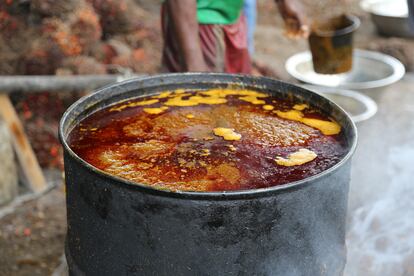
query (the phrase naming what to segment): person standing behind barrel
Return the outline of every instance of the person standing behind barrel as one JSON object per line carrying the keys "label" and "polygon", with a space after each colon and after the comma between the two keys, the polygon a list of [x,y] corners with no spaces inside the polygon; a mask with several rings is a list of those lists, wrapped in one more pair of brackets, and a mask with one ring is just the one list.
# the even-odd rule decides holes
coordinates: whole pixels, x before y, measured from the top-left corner
{"label": "person standing behind barrel", "polygon": [[[251,70],[251,61],[248,48],[246,20],[242,11],[244,0],[166,0],[163,4],[161,12],[161,20],[164,43],[162,61],[162,72],[183,72],[187,71],[239,73],[249,74]],[[309,28],[304,24],[305,20],[299,3],[294,0],[276,0],[287,29],[287,34],[292,37],[307,37]]]}

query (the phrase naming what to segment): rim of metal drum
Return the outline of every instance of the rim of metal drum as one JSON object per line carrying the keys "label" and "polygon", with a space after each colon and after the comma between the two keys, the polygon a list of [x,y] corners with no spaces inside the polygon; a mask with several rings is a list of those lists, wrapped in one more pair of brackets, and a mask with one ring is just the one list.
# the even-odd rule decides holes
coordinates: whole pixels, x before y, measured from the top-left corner
{"label": "rim of metal drum", "polygon": [[[306,62],[311,62],[312,59],[310,51],[301,52],[289,57],[285,64],[285,68],[289,74],[299,81],[310,84],[328,87],[335,87],[347,89],[367,89],[378,88],[393,84],[401,79],[405,73],[405,67],[399,60],[391,56],[377,52],[358,49],[354,49],[354,56],[380,61],[388,65],[393,69],[393,73],[385,78],[371,81],[359,82],[345,82],[334,85],[327,85],[321,80],[319,81],[310,79],[302,74],[297,70],[297,66]],[[343,74],[331,75],[336,76]],[[330,75],[322,75],[326,77]]]}
{"label": "rim of metal drum", "polygon": [[[117,83],[105,86],[86,96],[81,98],[70,106],[62,116],[59,127],[59,139],[65,151],[76,161],[101,178],[113,180],[113,182],[122,187],[155,195],[167,197],[198,200],[233,200],[254,198],[270,196],[277,193],[282,193],[303,187],[309,185],[315,180],[330,175],[350,159],[356,149],[357,141],[357,129],[355,124],[346,112],[338,105],[326,98],[310,90],[295,85],[264,77],[258,77],[236,74],[214,73],[175,73],[171,74],[162,74],[146,77],[132,79]],[[350,127],[354,138],[348,152],[338,163],[326,170],[320,173],[304,179],[281,185],[265,188],[231,191],[213,192],[197,192],[161,190],[152,188],[147,185],[137,183],[105,172],[93,166],[85,161],[72,151],[68,144],[64,135],[64,126],[70,123],[68,121],[75,108],[81,104],[92,100],[96,95],[105,91],[111,88],[117,88],[119,94],[129,91],[120,89],[120,85],[126,86],[129,83],[142,83],[164,78],[173,78],[185,76],[191,77],[204,76],[208,76],[216,78],[220,81],[225,81],[225,78],[229,78],[228,83],[240,84],[237,80],[239,77],[241,82],[244,79],[270,82],[276,85],[282,83],[291,89],[301,90],[311,94],[315,94],[327,101],[345,115]],[[211,80],[204,83],[213,83]]]}

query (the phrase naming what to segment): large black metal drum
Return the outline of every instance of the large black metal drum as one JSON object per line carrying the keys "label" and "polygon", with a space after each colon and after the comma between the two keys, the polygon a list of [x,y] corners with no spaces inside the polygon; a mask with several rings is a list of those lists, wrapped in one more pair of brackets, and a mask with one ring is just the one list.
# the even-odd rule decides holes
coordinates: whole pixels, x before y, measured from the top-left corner
{"label": "large black metal drum", "polygon": [[[315,93],[293,85],[266,78],[221,74],[190,73],[163,75],[131,80],[103,88],[94,93],[79,100],[67,110],[62,119],[60,127],[60,138],[64,148],[67,201],[67,225],[66,254],[71,275],[277,275],[341,275],[346,261],[345,236],[345,225],[351,160],[356,144],[356,128],[347,114],[335,104]],[[347,153],[339,163],[323,172],[300,181],[264,189],[224,192],[175,192],[156,190],[144,185],[136,184],[100,171],[78,157],[68,146],[67,137],[73,127],[90,114],[118,101],[178,88],[201,88],[224,87],[229,85],[248,88],[276,95],[282,98],[292,97],[307,101],[328,114],[342,126],[342,133],[345,137]]]}

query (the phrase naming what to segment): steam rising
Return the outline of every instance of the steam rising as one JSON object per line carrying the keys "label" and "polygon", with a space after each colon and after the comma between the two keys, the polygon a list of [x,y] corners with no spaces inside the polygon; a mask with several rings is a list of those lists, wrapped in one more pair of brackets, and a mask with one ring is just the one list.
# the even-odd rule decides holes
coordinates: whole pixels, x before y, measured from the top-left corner
{"label": "steam rising", "polygon": [[[390,160],[388,173],[392,176],[388,189],[378,200],[369,202],[349,214],[352,218],[347,238],[348,254],[348,259],[345,274],[346,276],[357,275],[388,275],[403,276],[414,275],[414,183],[413,166],[414,164],[410,163],[414,154],[414,146],[404,148],[395,148],[390,151]],[[370,183],[372,188],[375,189],[375,183]]]}

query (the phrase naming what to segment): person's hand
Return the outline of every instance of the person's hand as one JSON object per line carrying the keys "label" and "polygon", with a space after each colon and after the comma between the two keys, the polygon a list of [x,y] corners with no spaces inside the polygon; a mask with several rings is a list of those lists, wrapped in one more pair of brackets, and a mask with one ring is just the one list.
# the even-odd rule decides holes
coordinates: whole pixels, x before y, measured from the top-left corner
{"label": "person's hand", "polygon": [[303,7],[298,1],[294,0],[276,0],[280,12],[284,20],[285,24],[286,32],[285,34],[290,38],[306,38],[309,36],[310,30],[309,26],[307,25],[305,13],[303,11]]}

